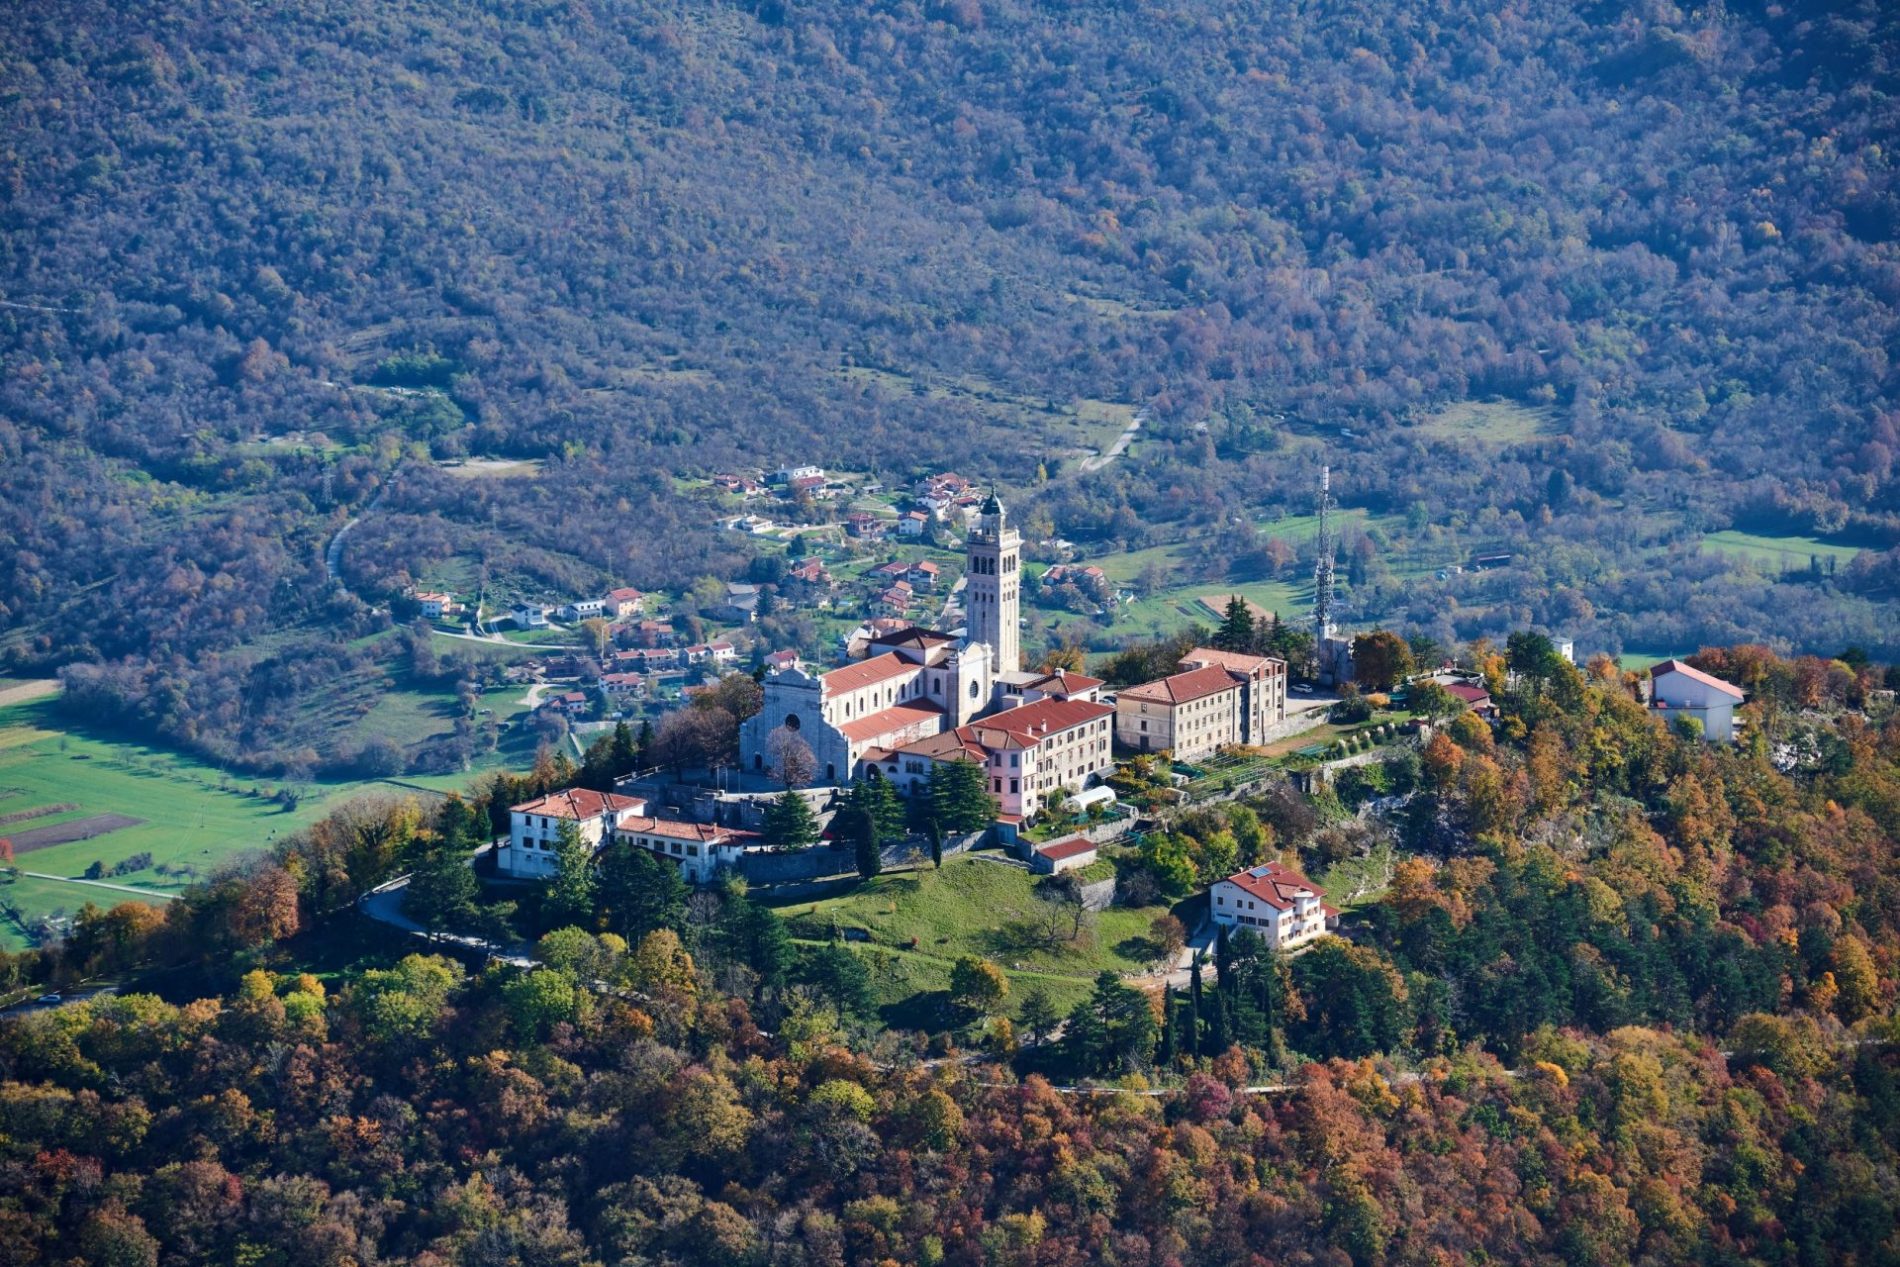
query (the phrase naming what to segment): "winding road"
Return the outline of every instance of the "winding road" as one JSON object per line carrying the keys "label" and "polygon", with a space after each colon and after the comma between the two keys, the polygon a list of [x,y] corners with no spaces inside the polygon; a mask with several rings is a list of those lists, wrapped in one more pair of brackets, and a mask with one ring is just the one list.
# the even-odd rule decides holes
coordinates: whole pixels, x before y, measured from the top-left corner
{"label": "winding road", "polygon": [[1083,460],[1078,469],[1086,474],[1100,470],[1124,454],[1134,440],[1144,421],[1143,416],[1137,412],[1128,425],[1105,453]]}
{"label": "winding road", "polygon": [[399,478],[399,470],[392,473],[368,504],[339,528],[326,547],[324,559],[327,579],[334,583],[339,583],[338,572],[342,548],[346,537],[363,519],[375,511]]}

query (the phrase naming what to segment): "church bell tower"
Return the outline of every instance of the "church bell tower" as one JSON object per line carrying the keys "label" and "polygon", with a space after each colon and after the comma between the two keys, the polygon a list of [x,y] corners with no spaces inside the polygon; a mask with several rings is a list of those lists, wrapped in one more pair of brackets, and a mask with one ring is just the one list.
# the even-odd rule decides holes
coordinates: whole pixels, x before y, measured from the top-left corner
{"label": "church bell tower", "polygon": [[993,490],[981,507],[977,523],[968,538],[965,595],[967,641],[986,643],[992,651],[991,672],[998,674],[1020,671],[1019,631],[1021,535],[1007,525],[1003,508]]}

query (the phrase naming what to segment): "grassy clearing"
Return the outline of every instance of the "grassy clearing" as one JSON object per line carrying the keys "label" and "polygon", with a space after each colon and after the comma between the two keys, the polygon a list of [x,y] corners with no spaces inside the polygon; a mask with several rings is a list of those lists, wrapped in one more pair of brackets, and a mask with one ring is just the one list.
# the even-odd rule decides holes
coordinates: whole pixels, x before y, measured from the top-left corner
{"label": "grassy clearing", "polygon": [[438,467],[447,473],[462,478],[489,478],[530,477],[539,475],[543,466],[543,459],[516,459],[470,458],[437,462]]}
{"label": "grassy clearing", "polygon": [[1816,559],[1824,570],[1831,563],[1838,567],[1847,564],[1860,552],[1860,547],[1827,542],[1813,537],[1797,536],[1772,536],[1729,530],[1703,536],[1702,550],[1748,559],[1773,573],[1808,570]]}
{"label": "grassy clearing", "polygon": [[1666,660],[1680,658],[1693,654],[1696,648],[1673,650],[1660,650],[1652,648],[1626,648],[1617,658],[1619,664],[1626,671],[1641,672]]}
{"label": "grassy clearing", "polygon": [[[1100,971],[1132,972],[1147,968],[1151,952],[1146,941],[1148,926],[1165,908],[1113,908],[1091,917],[1080,938],[1046,945],[1029,928],[1036,904],[1033,894],[1034,876],[1025,870],[985,858],[961,856],[947,859],[941,870],[930,869],[879,876],[836,898],[782,904],[778,909],[801,937],[828,937],[834,921],[840,929],[861,929],[869,934],[871,947],[903,958],[935,962],[927,973],[943,972],[960,956],[973,955],[995,961],[1007,972],[1028,979],[1065,978],[1084,987]],[[926,974],[921,964],[906,971]]]}
{"label": "grassy clearing", "polygon": [[1557,412],[1553,406],[1526,406],[1516,401],[1460,401],[1448,405],[1413,428],[1413,432],[1433,438],[1477,441],[1493,445],[1523,443],[1560,430]]}

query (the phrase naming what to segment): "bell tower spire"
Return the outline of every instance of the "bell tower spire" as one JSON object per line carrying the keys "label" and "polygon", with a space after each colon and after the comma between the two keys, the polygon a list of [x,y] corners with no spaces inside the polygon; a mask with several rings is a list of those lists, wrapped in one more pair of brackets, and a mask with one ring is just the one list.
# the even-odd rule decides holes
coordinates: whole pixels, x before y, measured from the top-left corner
{"label": "bell tower spire", "polygon": [[1006,513],[993,488],[981,507],[976,525],[968,535],[965,595],[967,641],[986,643],[992,652],[992,672],[999,674],[1020,670],[1019,634],[1021,533],[1008,526]]}

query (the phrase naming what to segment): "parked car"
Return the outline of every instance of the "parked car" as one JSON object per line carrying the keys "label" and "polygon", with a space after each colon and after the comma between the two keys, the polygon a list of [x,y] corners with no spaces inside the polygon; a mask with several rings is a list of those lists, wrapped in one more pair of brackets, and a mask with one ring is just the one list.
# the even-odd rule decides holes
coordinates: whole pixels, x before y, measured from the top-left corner
{"label": "parked car", "polygon": [[60,1003],[62,999],[61,995],[57,993],[49,993],[38,997],[35,1001],[40,1004],[45,1005],[54,1005]]}

